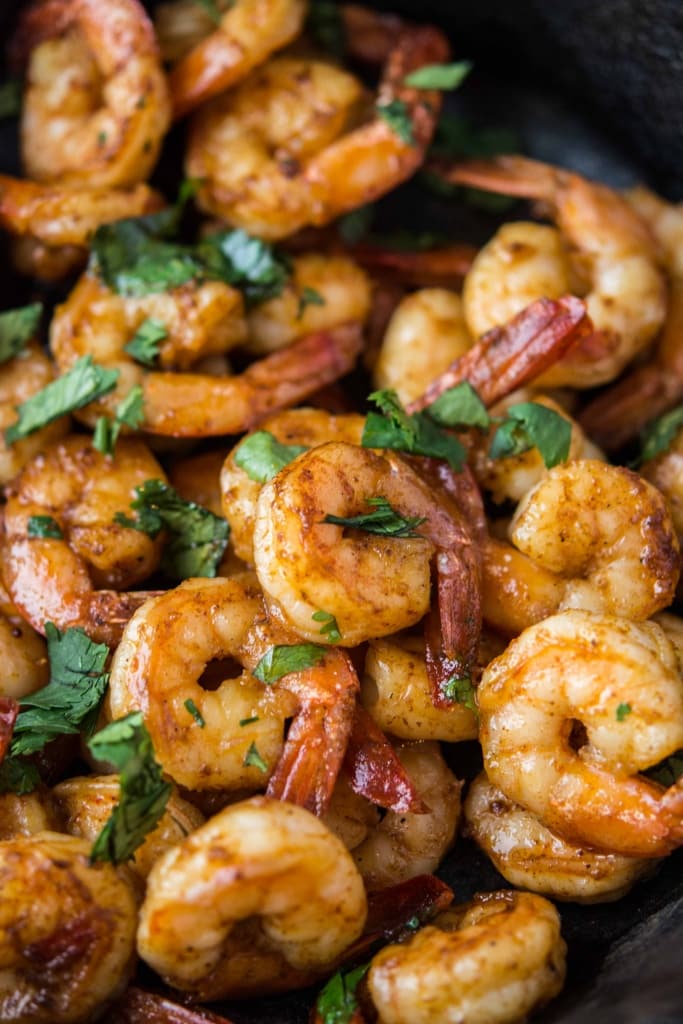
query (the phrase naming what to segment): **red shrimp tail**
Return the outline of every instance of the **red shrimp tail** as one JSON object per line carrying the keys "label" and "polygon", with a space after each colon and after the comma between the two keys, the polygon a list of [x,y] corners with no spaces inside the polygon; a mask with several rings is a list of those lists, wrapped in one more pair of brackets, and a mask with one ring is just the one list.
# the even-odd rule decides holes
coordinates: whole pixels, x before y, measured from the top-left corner
{"label": "red shrimp tail", "polygon": [[539,299],[529,305],[504,326],[496,327],[487,333],[464,355],[460,357],[432,383],[423,396],[409,404],[408,411],[412,413],[423,409],[431,404],[445,391],[464,381],[468,381],[477,392],[486,405],[491,405],[519,387],[529,382],[558,362],[573,345],[588,336],[596,333],[583,302],[571,294],[557,300]]}
{"label": "red shrimp tail", "polygon": [[75,21],[75,6],[71,0],[38,0],[23,11],[9,46],[8,57],[11,72],[16,75],[22,75],[32,50],[45,41],[63,34]]}
{"label": "red shrimp tail", "polygon": [[400,813],[427,813],[428,809],[384,733],[362,706],[357,705],[345,758],[344,766],[352,790],[380,807]]}
{"label": "red shrimp tail", "polygon": [[109,1011],[106,1017],[110,1024],[233,1024],[229,1020],[201,1007],[182,1006],[162,995],[131,986]]}
{"label": "red shrimp tail", "polygon": [[463,280],[471,267],[477,252],[476,248],[465,243],[418,251],[404,251],[387,249],[365,243],[350,247],[350,254],[364,267],[394,282],[414,287],[452,287]]}
{"label": "red shrimp tail", "polygon": [[19,705],[17,701],[10,697],[0,697],[0,764],[7,754],[12,737],[14,726],[19,710]]}
{"label": "red shrimp tail", "polygon": [[587,405],[578,416],[579,423],[593,441],[609,452],[616,451],[639,434],[650,421],[657,418],[679,403],[683,397],[683,380],[655,364],[641,367],[625,376],[616,384],[601,392],[599,396]]}
{"label": "red shrimp tail", "polygon": [[491,158],[454,161],[435,159],[429,161],[427,169],[449,184],[470,186],[482,190],[524,199],[537,199],[552,203],[557,189],[558,174],[568,177],[570,172],[559,172],[553,167],[532,159],[512,154],[501,154]]}

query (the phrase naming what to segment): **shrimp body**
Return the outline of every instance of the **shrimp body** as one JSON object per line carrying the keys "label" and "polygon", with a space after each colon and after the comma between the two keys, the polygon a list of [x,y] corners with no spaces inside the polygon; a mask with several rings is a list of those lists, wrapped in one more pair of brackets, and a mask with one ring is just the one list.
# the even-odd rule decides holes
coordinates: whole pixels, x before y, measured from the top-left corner
{"label": "shrimp body", "polygon": [[133,966],[137,904],[134,893],[123,874],[109,864],[92,864],[89,859],[90,845],[85,840],[43,831],[33,836],[0,842],[0,881],[3,897],[0,907],[0,1018],[9,1024],[78,1024],[91,1019],[97,1008],[109,1002],[124,988]]}
{"label": "shrimp body", "polygon": [[0,841],[31,836],[44,831],[61,832],[61,821],[49,793],[40,790],[25,794],[7,792],[0,795]]}
{"label": "shrimp body", "polygon": [[382,1024],[459,1024],[464,1021],[474,1024],[507,1024],[525,1018],[528,1012],[549,1000],[559,992],[564,981],[566,946],[560,935],[560,920],[556,909],[542,897],[510,890],[477,895],[469,904],[444,912],[405,944],[388,946],[373,958],[367,978],[369,992]]}
{"label": "shrimp body", "polygon": [[138,929],[138,949],[142,958],[175,987],[206,999],[280,991],[303,984],[325,970],[360,935],[366,918],[366,900],[362,880],[342,843],[318,820],[301,808],[265,798],[254,798],[226,808],[173,849],[164,854],[151,871]]}
{"label": "shrimp body", "polygon": [[[675,786],[668,791],[638,774],[673,754],[683,743],[683,684],[674,647],[658,625],[568,610],[529,628],[486,668],[479,687],[480,734],[487,776],[509,799],[531,812],[548,828],[570,842],[632,857],[660,857],[683,842],[683,790]],[[578,721],[585,731],[585,740],[575,729]]]}
{"label": "shrimp body", "polygon": [[[71,436],[37,456],[10,487],[5,512],[5,542],[2,554],[2,577],[16,607],[37,631],[44,631],[46,621],[52,621],[60,630],[79,625],[92,637],[108,644],[117,643],[123,625],[147,595],[143,593],[117,593],[109,588],[124,589],[142,580],[156,568],[160,555],[160,541],[114,522],[116,512],[129,514],[136,487],[151,479],[165,479],[164,472],[144,444],[136,440],[119,439],[115,457],[102,456],[85,436]],[[61,539],[30,536],[29,521],[35,515],[54,518],[62,534]]]}
{"label": "shrimp body", "polygon": [[11,619],[0,613],[0,653],[3,669],[0,685],[0,697],[9,697],[17,699],[27,696],[47,684],[49,676],[49,670],[46,645],[44,639],[27,624],[19,619]]}
{"label": "shrimp body", "polygon": [[20,23],[18,49],[30,52],[21,124],[22,158],[29,177],[39,182],[92,187],[132,186],[146,179],[155,165],[163,138],[169,125],[171,112],[167,84],[160,64],[153,28],[141,4],[134,0],[109,0],[105,17],[99,0],[45,0],[29,9]]}

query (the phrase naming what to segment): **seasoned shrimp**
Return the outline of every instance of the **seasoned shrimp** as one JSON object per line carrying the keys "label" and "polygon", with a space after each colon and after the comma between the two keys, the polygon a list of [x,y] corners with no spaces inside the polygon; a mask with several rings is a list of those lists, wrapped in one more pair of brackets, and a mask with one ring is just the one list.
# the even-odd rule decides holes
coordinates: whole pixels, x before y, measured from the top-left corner
{"label": "seasoned shrimp", "polygon": [[[320,409],[300,408],[277,413],[263,420],[258,429],[273,435],[281,444],[311,448],[329,441],[345,441],[359,445],[366,418],[358,414],[332,414]],[[228,455],[221,470],[220,481],[222,514],[230,524],[230,543],[239,558],[251,565],[254,561],[253,534],[257,501],[263,485],[258,480],[253,480],[237,463],[243,443],[252,435],[248,435]]]}
{"label": "seasoned shrimp", "polygon": [[[446,170],[447,180],[499,192],[541,200],[550,207],[573,258],[574,269],[585,281],[585,303],[599,336],[595,340],[598,354],[602,343],[605,347],[602,357],[591,358],[590,347],[568,356],[542,378],[541,386],[591,387],[612,380],[656,336],[666,316],[666,291],[655,241],[646,224],[622,196],[603,185],[589,181],[576,174],[518,156],[502,156],[490,161],[464,162]],[[531,244],[534,258],[522,260],[519,306],[501,294],[502,307],[488,301],[489,290],[498,286],[486,283],[500,275],[505,278],[505,291],[509,282],[510,254],[516,263],[518,252],[513,238],[519,228],[516,224],[511,243],[498,240],[479,265],[485,282],[472,285],[466,311],[471,328],[477,332],[488,329],[528,303],[530,296],[541,297],[549,284],[555,296],[568,266],[559,242],[546,235],[546,242],[538,247],[540,236],[534,231]]]}
{"label": "seasoned shrimp", "polygon": [[558,994],[564,982],[566,945],[561,937],[559,915],[551,903],[539,896],[511,891],[500,891],[475,896],[470,903],[444,912],[405,944],[388,946],[373,958],[367,977],[367,986],[381,1024],[457,1024],[464,1021],[474,1024],[511,1024]]}
{"label": "seasoned shrimp", "polygon": [[[115,645],[128,618],[149,595],[142,592],[117,593],[113,588],[124,589],[146,578],[157,566],[161,551],[161,539],[154,540],[142,532],[114,523],[115,512],[129,513],[136,488],[149,479],[165,480],[164,472],[144,444],[136,440],[120,439],[114,457],[102,456],[85,436],[71,436],[37,456],[10,486],[5,511],[5,541],[2,552],[2,577],[15,605],[32,626],[41,633],[50,620],[61,630],[79,625],[95,640]],[[28,523],[33,516],[48,516],[56,522],[62,535],[61,539],[31,536]]]}
{"label": "seasoned shrimp", "polygon": [[657,862],[650,859],[627,857],[595,850],[564,840],[545,827],[530,813],[507,798],[482,772],[471,785],[463,806],[467,834],[477,842],[506,881],[519,888],[549,896],[554,899],[582,903],[608,902],[617,900],[626,894],[639,879],[650,873]]}
{"label": "seasoned shrimp", "polygon": [[[121,798],[118,775],[103,775],[69,778],[52,789],[51,794],[55,806],[62,819],[64,832],[81,837],[90,843],[94,843]],[[174,792],[170,796],[163,815],[155,829],[146,836],[144,842],[136,851],[128,866],[143,878],[148,876],[155,861],[164,853],[204,823],[204,816],[197,808]]]}
{"label": "seasoned shrimp", "polygon": [[172,850],[161,857],[150,874],[138,932],[138,950],[143,959],[176,988],[206,999],[281,991],[306,984],[325,971],[361,933],[366,917],[366,898],[361,878],[343,844],[319,821],[302,808],[264,798],[255,798],[226,808]]}
{"label": "seasoned shrimp", "polygon": [[480,733],[486,771],[492,783],[567,841],[631,857],[659,857],[683,843],[683,787],[672,786],[669,791],[638,774],[667,758],[683,745],[683,687],[676,652],[660,626],[573,610],[557,614],[528,629],[486,668],[479,687]]}
{"label": "seasoned shrimp", "polygon": [[42,789],[26,794],[8,792],[0,794],[0,841],[30,836],[43,831],[62,831],[61,823],[50,794]]}
{"label": "seasoned shrimp", "polygon": [[17,421],[18,415],[16,407],[47,386],[56,377],[53,364],[37,343],[31,342],[13,358],[2,365],[0,376],[0,484],[5,485],[14,478],[34,456],[62,437],[68,432],[70,420],[68,416],[64,416],[26,437],[20,439],[10,445],[5,440],[4,433],[7,428]]}
{"label": "seasoned shrimp", "polygon": [[45,640],[26,623],[17,618],[9,618],[0,612],[0,657],[4,671],[0,683],[0,696],[21,699],[46,685],[49,677],[49,668]]}
{"label": "seasoned shrimp", "polygon": [[137,909],[135,895],[124,874],[109,864],[91,864],[89,842],[73,837],[46,832],[0,843],[0,879],[3,895],[0,907],[0,1019],[15,1024],[68,1024],[90,1020],[97,1009],[123,991],[133,966]]}
{"label": "seasoned shrimp", "polygon": [[39,182],[93,187],[132,186],[146,179],[153,168],[170,121],[171,109],[166,79],[161,68],[153,28],[139,0],[109,0],[105,13],[99,0],[44,0],[28,9],[21,20],[15,47],[19,59],[28,57],[27,82],[22,109],[21,130],[22,158],[29,177]]}
{"label": "seasoned shrimp", "polygon": [[171,71],[170,86],[175,117],[179,117],[241,81],[254,68],[263,63],[273,53],[283,48],[300,33],[307,8],[306,0],[238,0],[222,15],[219,26],[205,38],[199,40]]}
{"label": "seasoned shrimp", "polygon": [[321,226],[351,209],[378,198],[410,176],[419,166],[433,133],[440,104],[439,92],[405,86],[405,76],[420,67],[444,61],[448,55],[448,42],[436,28],[418,27],[401,36],[386,65],[378,95],[379,108],[395,101],[404,104],[409,141],[397,133],[378,113],[367,123],[355,128],[364,97],[360,83],[348,73],[320,61],[276,57],[255,72],[235,90],[211,102],[196,115],[191,130],[186,166],[188,176],[204,179],[196,200],[203,209],[264,238],[283,238],[308,225]]}
{"label": "seasoned shrimp", "polygon": [[453,361],[471,348],[473,343],[464,319],[461,298],[453,292],[445,289],[422,289],[407,296],[401,301],[391,317],[373,371],[373,381],[377,388],[389,388],[395,390],[404,404],[422,395],[435,378],[450,366]]}

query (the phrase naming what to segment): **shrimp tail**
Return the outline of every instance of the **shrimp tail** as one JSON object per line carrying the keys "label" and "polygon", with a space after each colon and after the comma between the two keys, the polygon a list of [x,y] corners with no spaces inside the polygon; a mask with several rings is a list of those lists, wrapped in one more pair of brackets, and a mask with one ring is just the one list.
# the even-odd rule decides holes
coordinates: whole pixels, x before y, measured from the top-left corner
{"label": "shrimp tail", "polygon": [[6,756],[11,740],[14,726],[19,710],[19,705],[17,701],[9,697],[0,697],[0,765]]}
{"label": "shrimp tail", "polygon": [[8,63],[13,74],[21,75],[28,61],[31,51],[42,42],[64,33],[74,21],[74,3],[70,0],[38,0],[23,11],[9,46]]}
{"label": "shrimp tail", "polygon": [[589,436],[601,447],[610,453],[616,451],[632,439],[652,420],[660,416],[678,403],[683,396],[683,382],[656,365],[649,365],[638,368],[590,402],[578,416],[579,423]]}
{"label": "shrimp tail", "polygon": [[131,985],[122,997],[109,1011],[108,1018],[111,1024],[233,1024],[230,1020],[202,1008],[180,1005],[162,995],[144,990]]}
{"label": "shrimp tail", "polygon": [[438,551],[435,557],[437,598],[436,606],[432,605],[425,621],[425,661],[434,706],[440,708],[453,706],[447,692],[449,682],[459,679],[470,679],[477,658],[482,623],[481,568],[472,546],[464,546],[456,549]]}
{"label": "shrimp tail", "polygon": [[351,247],[351,254],[362,266],[375,273],[379,273],[393,281],[414,287],[452,287],[462,281],[470,269],[477,251],[474,247],[464,243],[415,252],[392,250],[364,243]]}
{"label": "shrimp tail", "polygon": [[534,198],[550,203],[554,200],[558,185],[558,175],[562,176],[563,172],[541,162],[514,155],[500,155],[491,159],[483,160],[474,159],[451,163],[437,160],[430,162],[429,168],[448,184],[465,185],[484,190],[521,198]]}
{"label": "shrimp tail", "polygon": [[429,809],[417,792],[413,783],[383,732],[363,707],[357,705],[344,763],[352,791],[379,806],[400,813],[428,813]]}

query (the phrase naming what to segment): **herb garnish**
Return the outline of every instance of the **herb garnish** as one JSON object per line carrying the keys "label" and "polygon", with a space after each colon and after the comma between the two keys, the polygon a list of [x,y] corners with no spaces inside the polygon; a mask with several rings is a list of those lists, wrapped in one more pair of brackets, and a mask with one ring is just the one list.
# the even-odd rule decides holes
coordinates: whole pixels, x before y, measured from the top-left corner
{"label": "herb garnish", "polygon": [[122,427],[125,425],[136,431],[144,421],[143,398],[143,388],[136,384],[115,410],[115,416],[113,420],[105,416],[99,417],[96,423],[93,439],[93,447],[104,455],[112,456]]}
{"label": "herb garnish", "polygon": [[319,610],[312,614],[312,620],[323,624],[320,629],[320,633],[327,636],[327,639],[332,643],[338,643],[341,639],[341,635],[336,618],[330,613],[323,610]]}
{"label": "herb garnish", "polygon": [[266,483],[299,455],[309,450],[306,446],[294,445],[286,445],[280,442],[269,431],[256,431],[241,442],[236,451],[234,457],[235,464],[245,472],[250,479],[262,483]]}
{"label": "herb garnish", "polygon": [[24,347],[27,342],[34,336],[39,325],[43,309],[43,304],[39,302],[0,313],[0,364],[4,363],[17,355]]}
{"label": "herb garnish", "polygon": [[425,521],[425,517],[413,516],[403,516],[394,509],[384,496],[368,497],[366,501],[375,511],[351,517],[341,517],[329,514],[325,516],[323,522],[341,526],[347,528],[358,529],[368,533],[399,538],[412,538],[421,536],[415,530]]}
{"label": "herb garnish", "polygon": [[169,335],[165,324],[154,318],[147,318],[139,327],[131,341],[124,346],[124,350],[143,366],[153,367],[158,359],[160,343]]}
{"label": "herb garnish", "polygon": [[290,673],[303,671],[316,665],[323,660],[327,653],[325,647],[310,643],[303,643],[295,645],[273,645],[261,658],[252,673],[257,679],[266,684],[274,683],[284,676]]}
{"label": "herb garnish", "polygon": [[52,516],[46,515],[33,515],[29,517],[27,525],[27,535],[29,538],[54,539],[63,540],[63,535],[60,527],[58,523]]}

